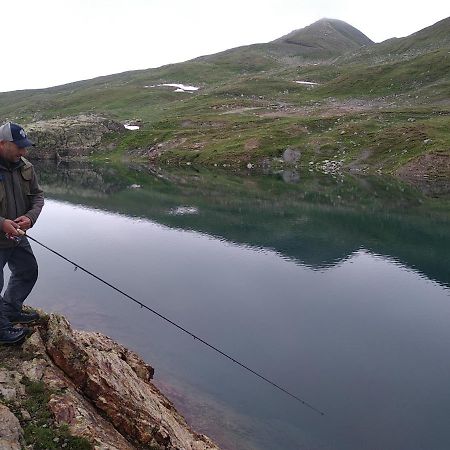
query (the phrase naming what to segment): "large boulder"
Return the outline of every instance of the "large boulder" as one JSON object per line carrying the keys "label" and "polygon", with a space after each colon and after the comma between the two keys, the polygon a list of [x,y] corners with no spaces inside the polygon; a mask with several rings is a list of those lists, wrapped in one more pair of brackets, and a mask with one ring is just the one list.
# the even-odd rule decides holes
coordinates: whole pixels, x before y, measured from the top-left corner
{"label": "large boulder", "polygon": [[46,343],[47,352],[56,364],[71,380],[79,391],[92,402],[123,436],[142,445],[171,450],[214,450],[218,448],[210,439],[203,435],[193,432],[171,402],[151,383],[154,370],[135,353],[116,343],[109,338],[99,333],[72,330],[68,322],[61,316],[51,314],[48,324]]}
{"label": "large boulder", "polygon": [[80,115],[76,116],[40,121],[30,124],[26,127],[29,137],[37,146],[30,149],[30,157],[37,159],[41,159],[88,156],[100,146],[105,135],[114,132],[126,132],[124,125],[118,122],[102,117],[94,115]]}

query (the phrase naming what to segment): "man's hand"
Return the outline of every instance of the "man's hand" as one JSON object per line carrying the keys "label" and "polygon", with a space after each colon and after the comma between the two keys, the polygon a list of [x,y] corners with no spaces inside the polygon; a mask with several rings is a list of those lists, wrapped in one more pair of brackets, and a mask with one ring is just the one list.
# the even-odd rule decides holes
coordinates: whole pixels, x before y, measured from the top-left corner
{"label": "man's hand", "polygon": [[21,216],[17,218],[13,221],[18,225],[18,227],[23,230],[28,230],[31,226],[31,220],[29,217],[25,216]]}
{"label": "man's hand", "polygon": [[16,222],[9,219],[5,219],[3,222],[2,226],[2,230],[5,234],[9,234],[14,236],[18,236],[20,234],[16,231],[21,227]]}

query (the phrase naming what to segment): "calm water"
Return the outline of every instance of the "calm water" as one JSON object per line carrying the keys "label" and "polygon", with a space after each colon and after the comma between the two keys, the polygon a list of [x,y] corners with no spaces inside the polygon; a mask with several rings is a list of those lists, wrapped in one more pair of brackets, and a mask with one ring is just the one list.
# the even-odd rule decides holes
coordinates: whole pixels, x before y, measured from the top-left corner
{"label": "calm water", "polygon": [[282,385],[327,413],[323,418],[245,372],[81,272],[34,244],[42,273],[30,303],[65,314],[76,328],[101,331],[139,352],[156,369],[155,382],[166,392],[197,430],[205,432],[227,449],[291,450],[304,449],[450,449],[450,351],[450,237],[448,196],[432,197],[394,180],[371,178],[296,177],[289,174],[262,177],[189,171],[151,173],[143,167],[125,168],[74,165],[39,168],[48,199],[44,214],[30,234],[91,270]]}

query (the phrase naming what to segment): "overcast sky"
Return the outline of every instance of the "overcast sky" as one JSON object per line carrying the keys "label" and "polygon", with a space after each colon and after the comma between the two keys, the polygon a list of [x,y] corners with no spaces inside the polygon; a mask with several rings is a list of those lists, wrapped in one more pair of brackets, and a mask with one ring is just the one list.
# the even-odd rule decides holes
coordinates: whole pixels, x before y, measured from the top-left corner
{"label": "overcast sky", "polygon": [[270,41],[324,17],[345,20],[377,43],[392,37],[403,37],[450,16],[450,0],[370,0],[228,0],[224,1],[204,0],[15,0],[0,0],[3,7],[1,30],[3,44],[0,77],[0,92],[21,89],[48,87],[73,81],[130,70],[156,67],[169,63],[177,62],[243,45]]}

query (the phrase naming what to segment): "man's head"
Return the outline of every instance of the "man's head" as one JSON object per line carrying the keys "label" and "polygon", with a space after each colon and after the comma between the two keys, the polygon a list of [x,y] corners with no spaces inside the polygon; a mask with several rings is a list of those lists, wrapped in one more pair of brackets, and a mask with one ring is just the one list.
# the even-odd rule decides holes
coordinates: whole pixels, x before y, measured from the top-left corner
{"label": "man's head", "polygon": [[27,148],[34,145],[28,138],[23,128],[17,124],[8,122],[0,127],[0,156],[10,162],[18,162],[22,156],[25,156],[27,152]]}

